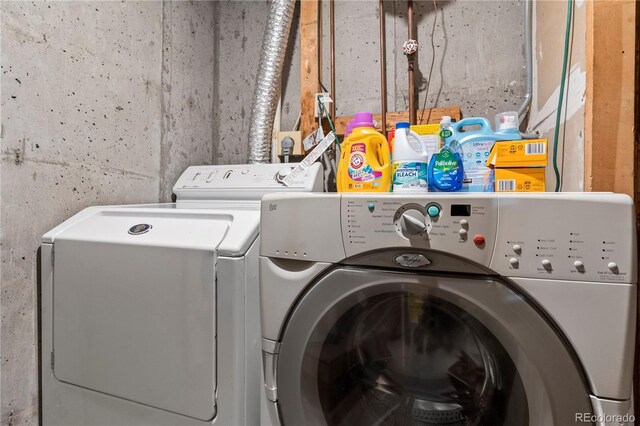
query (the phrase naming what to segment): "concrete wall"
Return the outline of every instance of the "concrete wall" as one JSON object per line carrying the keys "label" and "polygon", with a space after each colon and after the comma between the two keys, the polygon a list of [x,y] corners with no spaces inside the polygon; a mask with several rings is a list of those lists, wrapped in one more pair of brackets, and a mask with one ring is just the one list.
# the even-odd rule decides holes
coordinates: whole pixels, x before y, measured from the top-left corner
{"label": "concrete wall", "polygon": [[[423,107],[428,83],[427,107],[460,105],[465,116],[484,115],[492,121],[496,112],[519,109],[525,89],[524,48],[524,1],[452,1],[438,1],[436,10],[432,1],[414,1],[419,45],[417,81],[419,89],[419,107]],[[220,117],[217,162],[245,162],[250,109],[261,39],[268,10],[266,1],[220,2],[220,42],[221,59],[219,65]],[[378,20],[378,2],[337,0],[335,4],[336,22],[336,110],[339,115],[352,114],[360,110],[380,111]],[[533,15],[534,41],[534,90],[527,130],[540,132],[550,143],[550,159],[547,175],[548,190],[553,190],[555,183],[551,157],[561,71],[566,11],[566,2],[536,1]],[[578,1],[575,8],[568,78],[558,148],[558,165],[563,177],[563,191],[581,191],[584,187],[584,136],[586,2]],[[406,61],[400,50],[407,33],[405,0],[385,1],[388,101],[388,111],[408,109]],[[281,120],[281,129],[292,129],[300,112],[300,90],[299,35],[297,31],[292,34],[284,72]],[[322,82],[330,91],[329,50],[329,2],[323,2],[323,61]],[[435,17],[434,50],[430,36]],[[298,10],[292,27],[298,28]],[[434,64],[431,79],[428,78],[432,60]]]}
{"label": "concrete wall", "polygon": [[2,109],[1,125],[2,153],[0,193],[1,259],[1,425],[38,424],[37,370],[36,253],[42,233],[89,205],[168,201],[174,181],[187,165],[211,163],[213,158],[214,50],[214,3],[108,2],[2,2],[0,6],[2,33],[0,62],[2,67],[0,102]]}
{"label": "concrete wall", "polygon": [[217,2],[218,9],[216,31],[216,37],[219,51],[216,78],[218,94],[217,106],[216,151],[216,164],[231,164],[246,163],[248,158],[248,134],[252,100],[255,84],[260,52],[268,10],[266,2],[227,0]]}
{"label": "concrete wall", "polygon": [[[556,181],[551,161],[561,76],[567,11],[566,2],[540,1],[536,3],[534,18],[534,93],[529,124],[529,128],[539,132],[549,140],[550,160],[546,171],[547,191],[553,191]],[[568,75],[558,141],[558,167],[563,180],[562,191],[584,191],[584,137],[585,115],[586,75],[586,1],[576,1],[574,10],[573,31],[571,39],[570,60],[568,64]]]}
{"label": "concrete wall", "polygon": [[[460,105],[465,116],[483,115],[491,118],[498,112],[517,109],[521,105],[525,85],[523,35],[524,1],[458,1],[438,1],[435,13],[432,1],[415,1],[415,8],[418,40],[420,44],[416,84],[419,88],[419,106],[423,107],[432,58],[434,63],[426,107]],[[246,141],[250,108],[261,41],[268,9],[266,1],[220,2],[220,48],[219,81],[221,116],[217,161],[241,162],[246,160]],[[337,1],[335,5],[336,27],[336,107],[338,115],[351,114],[361,110],[380,111],[380,98],[378,1]],[[407,37],[406,1],[385,1],[388,111],[407,110],[407,61],[400,48]],[[284,131],[292,128],[300,112],[299,89],[300,76],[298,22],[297,14],[284,73],[281,125]],[[323,3],[323,84],[330,90],[329,53],[329,1]],[[435,18],[434,49],[432,49],[430,36]]]}

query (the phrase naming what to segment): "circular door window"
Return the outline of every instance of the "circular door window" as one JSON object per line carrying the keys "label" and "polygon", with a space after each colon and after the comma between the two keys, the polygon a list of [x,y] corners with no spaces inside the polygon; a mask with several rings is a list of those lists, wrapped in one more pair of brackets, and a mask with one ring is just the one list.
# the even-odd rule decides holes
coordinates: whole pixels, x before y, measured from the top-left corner
{"label": "circular door window", "polygon": [[[326,422],[330,425],[472,425],[476,424],[509,425],[527,424],[528,418],[526,395],[522,381],[511,359],[497,340],[480,322],[458,307],[440,298],[407,292],[383,293],[363,300],[342,315],[323,339],[318,356],[317,378],[318,394]],[[312,334],[311,342],[318,341],[321,336]]]}
{"label": "circular door window", "polygon": [[314,283],[292,310],[283,332],[277,360],[277,402],[284,425],[400,425],[404,426],[570,424],[577,413],[592,412],[589,395],[579,364],[553,323],[515,287],[509,283],[489,277],[412,274],[375,270],[341,268],[332,271]]}

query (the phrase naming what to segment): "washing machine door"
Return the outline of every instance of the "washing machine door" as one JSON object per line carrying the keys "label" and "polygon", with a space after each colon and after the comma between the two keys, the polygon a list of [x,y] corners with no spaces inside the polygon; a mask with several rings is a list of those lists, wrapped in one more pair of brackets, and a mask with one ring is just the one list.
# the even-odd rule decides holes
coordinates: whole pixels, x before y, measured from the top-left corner
{"label": "washing machine door", "polygon": [[331,272],[315,283],[294,308],[283,333],[277,363],[277,395],[281,418],[285,425],[468,425],[559,425],[574,424],[577,413],[592,413],[588,392],[579,363],[552,322],[512,284],[495,277],[415,274],[353,267],[342,267]]}

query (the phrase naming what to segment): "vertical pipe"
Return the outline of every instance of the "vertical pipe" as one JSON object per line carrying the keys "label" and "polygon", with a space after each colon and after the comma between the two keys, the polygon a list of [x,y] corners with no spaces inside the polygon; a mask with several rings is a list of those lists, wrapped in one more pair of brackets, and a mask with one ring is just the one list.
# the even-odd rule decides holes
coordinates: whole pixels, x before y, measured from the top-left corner
{"label": "vertical pipe", "polygon": [[332,101],[331,106],[331,117],[335,124],[336,121],[336,91],[335,68],[335,9],[334,11],[335,2],[334,0],[330,0],[330,65],[331,91],[333,103]]}
{"label": "vertical pipe", "polygon": [[[414,69],[416,53],[408,55],[408,77],[409,115],[409,120],[411,125],[417,124],[416,122],[417,118],[415,102],[416,97],[415,94],[415,86]],[[407,5],[408,31],[408,39],[414,39],[414,25],[413,18],[414,20],[413,2],[412,0],[408,0]]]}
{"label": "vertical pipe", "polygon": [[524,16],[525,32],[525,50],[524,48],[526,71],[526,91],[522,105],[518,108],[518,114],[520,121],[524,120],[525,116],[529,110],[533,89],[533,69],[532,46],[532,12],[533,0],[525,0],[525,12]]}
{"label": "vertical pipe", "polygon": [[387,123],[386,119],[387,107],[386,78],[386,38],[385,19],[384,0],[379,0],[379,10],[380,32],[380,70],[381,92],[381,126],[382,132],[386,137]]}
{"label": "vertical pipe", "polygon": [[[317,15],[317,32],[318,36],[317,41],[317,53],[318,75],[318,86],[321,86],[319,91],[324,92],[324,89],[322,88],[323,82],[323,53],[322,49],[323,43],[322,44],[323,34],[323,17],[322,0],[317,0],[318,4]],[[314,102],[317,103],[318,99],[314,99]]]}

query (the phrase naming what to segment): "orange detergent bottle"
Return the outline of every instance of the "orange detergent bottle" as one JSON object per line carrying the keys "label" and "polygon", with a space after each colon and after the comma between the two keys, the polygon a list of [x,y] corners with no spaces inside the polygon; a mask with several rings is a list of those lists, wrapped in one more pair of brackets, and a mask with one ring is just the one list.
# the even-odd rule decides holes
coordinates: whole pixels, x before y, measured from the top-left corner
{"label": "orange detergent bottle", "polygon": [[372,113],[363,112],[356,114],[351,132],[341,145],[341,153],[337,175],[337,186],[338,192],[391,192],[391,181],[390,152],[386,137],[375,130]]}

